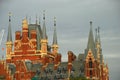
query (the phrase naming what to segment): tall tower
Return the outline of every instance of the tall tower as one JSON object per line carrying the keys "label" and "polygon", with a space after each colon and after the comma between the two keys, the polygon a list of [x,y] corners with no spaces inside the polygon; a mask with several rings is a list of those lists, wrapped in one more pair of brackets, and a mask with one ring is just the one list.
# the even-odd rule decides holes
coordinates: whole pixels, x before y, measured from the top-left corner
{"label": "tall tower", "polygon": [[22,22],[22,42],[25,42],[23,43],[28,42],[28,24],[27,19],[24,19]]}
{"label": "tall tower", "polygon": [[95,48],[97,48],[98,38],[98,29],[96,27],[95,31],[96,35],[95,33]]}
{"label": "tall tower", "polygon": [[53,38],[52,51],[55,56],[58,52],[58,48],[59,48],[57,41],[57,37],[56,26],[56,17],[54,17],[54,29]]}
{"label": "tall tower", "polygon": [[43,35],[41,41],[41,50],[42,54],[47,54],[47,45],[48,43],[46,31],[45,18],[45,11],[44,9],[43,18]]}
{"label": "tall tower", "polygon": [[97,76],[96,73],[97,75],[96,70],[96,56],[95,45],[93,33],[92,28],[92,21],[90,21],[90,28],[88,40],[87,48],[85,50],[85,75],[88,79],[92,80],[96,80]]}
{"label": "tall tower", "polygon": [[11,26],[11,13],[9,11],[9,21],[8,32],[6,45],[6,59],[11,59],[11,55],[13,44],[12,39]]}
{"label": "tall tower", "polygon": [[95,42],[96,50],[97,58],[96,58],[98,66],[97,64],[97,75],[100,80],[104,80],[102,79],[103,73],[104,62],[103,58],[101,45],[100,34],[100,28],[99,26],[97,30],[96,28],[96,33]]}
{"label": "tall tower", "polygon": [[92,21],[90,21],[90,28],[88,40],[87,49],[89,52],[91,50],[93,55],[95,56],[95,46],[93,33],[92,28]]}
{"label": "tall tower", "polygon": [[103,58],[101,45],[100,34],[100,28],[99,26],[97,30],[96,28],[96,35],[95,40],[95,44],[97,52],[97,58],[98,62],[102,64],[103,62]]}

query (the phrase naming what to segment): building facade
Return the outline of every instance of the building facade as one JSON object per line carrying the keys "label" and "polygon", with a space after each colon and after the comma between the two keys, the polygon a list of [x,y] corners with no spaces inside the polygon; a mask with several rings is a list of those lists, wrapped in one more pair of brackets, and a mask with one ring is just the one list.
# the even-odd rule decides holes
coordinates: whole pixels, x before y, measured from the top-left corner
{"label": "building facade", "polygon": [[90,32],[89,32],[87,48],[86,48],[84,53],[80,54],[79,54],[78,58],[72,51],[68,51],[68,61],[66,62],[61,62],[61,59],[62,55],[58,52],[59,46],[57,40],[56,24],[56,20],[54,17],[54,25],[53,42],[51,46],[48,43],[48,38],[46,30],[45,17],[45,12],[43,15],[43,25],[41,29],[41,25],[38,21],[36,17],[36,23],[34,24],[28,23],[28,20],[26,19],[25,18],[22,22],[22,31],[16,31],[15,34],[15,41],[12,41],[11,21],[11,16],[9,16],[9,22],[7,39],[6,44],[6,60],[4,61],[0,61],[1,70],[0,74],[0,78],[2,78],[6,80],[32,80],[30,79],[39,80],[62,80],[70,79],[70,77],[79,77],[77,76],[86,77],[87,79],[94,80],[109,80],[109,72],[107,64],[104,63],[104,62],[101,45],[100,37],[100,33],[99,29],[100,28],[96,29],[96,33],[95,40],[94,39],[92,28],[92,22],[90,22]]}
{"label": "building facade", "polygon": [[109,72],[108,74],[108,68],[106,64],[104,62],[102,51],[101,44],[99,27],[98,28],[97,30],[96,28],[96,33],[95,40],[94,40],[92,28],[92,23],[90,20],[90,30],[88,40],[87,49],[86,47],[84,56],[85,60],[85,75],[88,79],[97,80],[109,80],[109,74],[108,76]]}

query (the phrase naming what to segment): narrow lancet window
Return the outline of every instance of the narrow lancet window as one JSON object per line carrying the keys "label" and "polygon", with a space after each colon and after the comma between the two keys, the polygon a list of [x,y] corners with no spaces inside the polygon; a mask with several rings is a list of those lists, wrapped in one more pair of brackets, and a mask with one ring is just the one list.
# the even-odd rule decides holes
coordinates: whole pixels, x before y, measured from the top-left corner
{"label": "narrow lancet window", "polygon": [[92,61],[90,57],[89,62],[89,68],[92,68]]}

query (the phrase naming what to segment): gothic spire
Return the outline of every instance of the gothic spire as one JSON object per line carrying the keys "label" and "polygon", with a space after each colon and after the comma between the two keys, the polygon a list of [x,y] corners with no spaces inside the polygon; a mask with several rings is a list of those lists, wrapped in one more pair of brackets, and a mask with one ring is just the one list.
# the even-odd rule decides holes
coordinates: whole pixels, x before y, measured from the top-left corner
{"label": "gothic spire", "polygon": [[100,27],[98,27],[98,42],[101,46],[100,35]]}
{"label": "gothic spire", "polygon": [[87,49],[86,47],[85,52],[85,59],[88,54],[89,50],[91,51],[95,59],[97,56],[95,48],[95,45],[93,33],[92,28],[92,21],[90,21],[90,29],[88,39]]}
{"label": "gothic spire", "polygon": [[88,41],[87,47],[88,51],[89,49],[94,50],[95,47],[93,46],[95,46],[94,41],[93,33],[92,28],[92,21],[90,21],[90,29]]}
{"label": "gothic spire", "polygon": [[95,48],[97,48],[98,40],[98,29],[96,27],[95,32]]}
{"label": "gothic spire", "polygon": [[45,9],[43,12],[43,39],[47,39],[46,31],[45,18]]}
{"label": "gothic spire", "polygon": [[8,30],[7,41],[11,41],[12,43],[12,39],[11,26],[11,12],[9,12],[9,23]]}
{"label": "gothic spire", "polygon": [[56,44],[57,46],[57,38],[56,25],[56,17],[54,17],[54,28],[53,41],[53,45]]}
{"label": "gothic spire", "polygon": [[97,40],[98,36],[97,31],[98,31],[96,27],[95,31],[96,35],[95,33],[95,43],[97,43],[98,39]]}

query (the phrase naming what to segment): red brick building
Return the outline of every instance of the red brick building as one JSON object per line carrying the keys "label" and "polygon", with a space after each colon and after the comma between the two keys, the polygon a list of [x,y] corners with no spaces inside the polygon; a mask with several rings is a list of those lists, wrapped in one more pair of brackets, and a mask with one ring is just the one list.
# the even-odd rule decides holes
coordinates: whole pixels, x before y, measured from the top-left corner
{"label": "red brick building", "polygon": [[[23,61],[28,60],[32,61],[32,63],[41,63],[44,65],[42,66],[43,70],[44,70],[48,64],[49,63],[54,63],[54,68],[56,69],[60,63],[61,61],[61,54],[58,53],[57,34],[56,36],[56,22],[54,18],[54,29],[53,42],[52,46],[49,46],[48,43],[47,35],[46,31],[45,20],[45,15],[44,13],[43,22],[43,30],[41,30],[41,25],[39,24],[38,23],[36,19],[36,24],[28,24],[27,18],[26,20],[25,18],[22,22],[22,31],[16,31],[15,34],[15,39],[14,44],[12,40],[11,27],[11,16],[9,16],[9,20],[8,33],[6,45],[6,62],[9,63],[13,63],[17,66],[18,66],[17,68],[16,66],[16,71],[15,76],[17,80],[22,80],[22,78],[26,80],[29,78],[31,78],[31,75],[35,73],[30,72],[27,74],[25,73],[27,73],[27,71],[24,65],[25,62]],[[23,66],[19,68],[19,64]],[[25,75],[21,76],[22,74],[26,74],[27,75]],[[14,45],[14,50],[12,49],[13,47]],[[52,48],[52,51],[49,50]]]}
{"label": "red brick building", "polygon": [[54,20],[54,25],[53,42],[51,46],[48,43],[48,39],[46,31],[45,18],[45,12],[43,15],[43,26],[41,30],[41,26],[36,17],[36,23],[34,24],[28,23],[28,20],[26,19],[25,18],[22,22],[22,31],[16,31],[15,34],[15,41],[12,41],[11,21],[11,16],[9,16],[9,22],[7,39],[6,46],[6,61],[0,61],[0,70],[1,70],[0,74],[0,78],[2,78],[6,80],[31,80],[34,76],[38,76],[39,78],[43,80],[47,78],[54,80],[65,79],[69,79],[70,76],[74,77],[83,76],[91,80],[109,80],[109,72],[107,64],[104,63],[104,62],[101,45],[100,37],[100,33],[99,29],[100,28],[96,29],[96,33],[95,40],[94,39],[92,28],[92,22],[90,22],[90,30],[89,34],[87,47],[84,54],[80,54],[77,59],[76,56],[72,51],[68,51],[68,62],[61,62],[61,58],[62,56],[58,51],[59,46],[58,45],[57,41],[56,22],[55,17]]}
{"label": "red brick building", "polygon": [[90,79],[95,80],[109,80],[108,66],[104,63],[104,61],[102,51],[100,37],[99,28],[99,26],[97,30],[96,28],[96,31],[95,42],[94,39],[92,28],[92,20],[90,23],[90,30],[88,40],[87,48],[85,50],[85,57],[84,55],[85,59],[85,75],[88,79],[92,80]]}

